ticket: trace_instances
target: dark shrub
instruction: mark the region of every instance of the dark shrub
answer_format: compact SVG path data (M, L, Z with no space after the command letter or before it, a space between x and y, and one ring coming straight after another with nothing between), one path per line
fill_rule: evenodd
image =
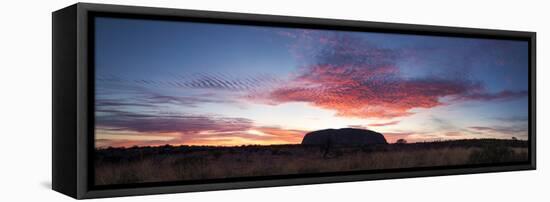
M399 144L405 144L408 142L404 139L399 139L394 143Z

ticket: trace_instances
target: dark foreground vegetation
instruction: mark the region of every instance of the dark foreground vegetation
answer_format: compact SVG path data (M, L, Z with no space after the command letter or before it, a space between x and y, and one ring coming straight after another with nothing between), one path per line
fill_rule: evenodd
M528 142L519 140L505 140L481 139L479 140L462 140L420 143L377 145L349 147L337 147L294 145L247 146L227 147L201 146L174 146L115 148L96 149L95 157L95 184L100 185L175 181L275 175L349 171L400 168L464 165L528 161Z

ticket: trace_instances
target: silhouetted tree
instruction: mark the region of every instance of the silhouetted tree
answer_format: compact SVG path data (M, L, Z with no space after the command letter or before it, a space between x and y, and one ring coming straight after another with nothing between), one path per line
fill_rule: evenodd
M399 139L394 143L399 144L405 144L408 142L404 139Z

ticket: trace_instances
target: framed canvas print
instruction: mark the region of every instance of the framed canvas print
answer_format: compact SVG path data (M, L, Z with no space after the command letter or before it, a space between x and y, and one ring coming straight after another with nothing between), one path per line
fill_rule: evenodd
M278 16L78 3L53 13L53 189L76 198L89 198L305 184L523 170L535 170L535 32L525 32Z

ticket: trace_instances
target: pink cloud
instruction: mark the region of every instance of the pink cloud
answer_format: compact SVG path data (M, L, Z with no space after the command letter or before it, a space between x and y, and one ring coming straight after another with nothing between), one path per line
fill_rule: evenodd
M479 87L468 83L436 79L421 79L413 80L400 78L395 74L396 68L391 66L374 68L324 65L310 67L309 71L296 77L293 82L288 85L275 89L268 94L268 99L275 104L289 102L307 102L315 106L322 108L336 110L338 115L342 116L368 118L390 118L410 115L413 108L432 108L443 104L439 99L445 96L465 94L470 89Z
M404 51L381 48L364 41L344 35L328 36L318 36L309 34L308 37L316 37L320 40L328 43L321 43L323 46L310 64L302 67L289 81L265 92L255 93L248 97L274 105L289 102L305 102L317 107L336 111L337 115L347 117L389 119L411 115L413 109L422 108L428 109L447 104L441 99L448 96L452 102L474 100L487 101L513 99L526 96L526 92L503 91L494 93L488 92L481 83L464 78L454 78L450 79L443 76L429 76L412 78L403 76L396 63L397 59L406 56L408 51Z

